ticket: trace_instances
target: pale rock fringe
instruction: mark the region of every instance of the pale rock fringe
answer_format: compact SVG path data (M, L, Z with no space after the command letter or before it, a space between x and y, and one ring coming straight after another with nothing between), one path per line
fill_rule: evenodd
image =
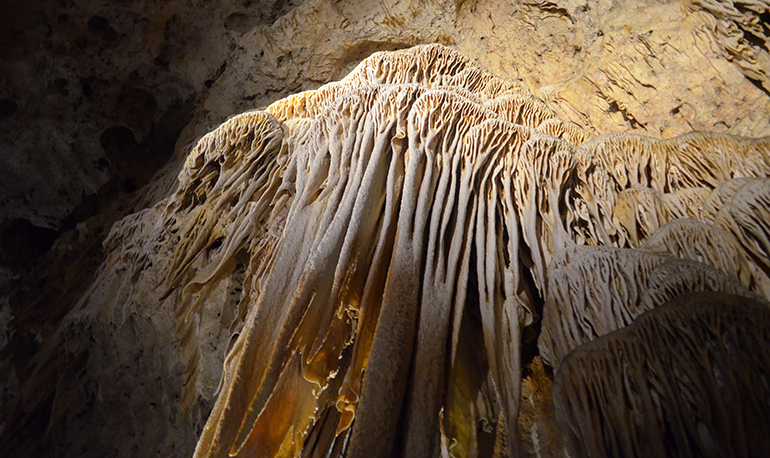
M770 291L770 278L758 269L752 269L752 262L736 238L728 231L691 219L676 219L664 225L649 238L639 249L645 250L663 252L682 258L702 262L722 271L736 279L745 287L767 298Z
M612 220L616 228L624 233L629 247L636 248L663 225L671 219L669 210L660 193L654 189L638 186L625 189L617 194L612 216Z
M566 122L556 117L552 117L542 122L537 126L537 130L545 134L559 138L573 145L581 145L592 138L592 134L574 124Z
M721 291L753 298L764 301L761 297L740 284L737 279L706 264L689 259L674 258L667 254L619 248L578 246L567 250L553 262L544 309L543 328L538 345L543 359L554 367L558 366L564 356L581 345L630 324L641 314L658 306L673 298L690 291Z
M700 212L700 219L705 222L713 224L718 214L725 203L730 201L737 190L754 179L743 176L742 178L737 178L724 182L714 189L704 200Z
M522 125L533 128L537 128L546 121L555 118L555 113L542 102L529 95L516 93L510 93L495 98L484 103L486 107L497 113L504 119L513 123Z
M670 193L689 188L700 187L715 188L724 182L734 178L767 176L770 171L770 142L766 139L750 139L711 133L692 132L675 138L663 140L627 134L610 134L594 137L581 146L595 156L599 166L613 178L618 191L637 186L651 188L661 193Z
M730 199L725 201L715 218L714 225L731 232L740 243L751 261L750 265L755 278L764 279L758 281L758 288L766 297L770 297L770 287L766 279L770 276L770 179L766 178L749 180L736 190Z
M702 187L695 187L683 189L670 193L664 193L661 197L667 208L669 215L672 219L701 219L702 210L706 200L713 192L710 188Z

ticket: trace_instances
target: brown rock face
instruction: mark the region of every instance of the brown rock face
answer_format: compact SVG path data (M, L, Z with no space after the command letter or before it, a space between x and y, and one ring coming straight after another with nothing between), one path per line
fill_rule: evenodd
M766 309L770 285L770 136L770 118L767 4L607 2L386 2L365 6L357 2L309 0L302 3L140 6L122 3L83 8L18 4L7 37L0 108L1 208L2 301L0 305L0 410L0 451L3 455L90 456L546 456L644 453L643 442L664 455L732 450L754 457L745 435L725 433L719 418L697 423L668 415L631 434L604 425L624 401L639 418L650 418L659 406L679 406L684 392L653 387L645 399L613 400L599 419L581 403L592 393L615 387L622 361L596 359L594 347L633 340L621 354L649 351L645 331L660 319L696 340L681 351L713 345L706 329L741 322L738 303ZM731 341L706 364L670 366L663 350L643 356L656 371L764 374L766 313L756 312L756 358L729 360ZM613 373L592 379L574 368L580 357ZM743 424L767 422L759 410L742 409ZM688 401L698 413L714 411L703 395ZM703 311L692 297L715 298ZM760 405L766 393L746 385Z

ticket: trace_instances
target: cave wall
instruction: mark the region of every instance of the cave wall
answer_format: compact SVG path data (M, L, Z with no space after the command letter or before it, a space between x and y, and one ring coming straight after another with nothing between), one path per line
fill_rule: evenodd
M234 113L265 106L288 95L341 78L370 53L437 41L456 49L499 77L515 81L549 104L558 116L594 133L627 132L669 138L695 129L755 137L770 135L770 97L767 7L758 2L757 11L727 2L564 1L546 2L459 1L384 1L368 4L352 1L300 0L284 2L222 2L174 1L161 4L132 2L12 2L6 7L9 19L0 32L3 41L0 86L0 342L2 349L0 392L3 410L9 412L25 397L24 380L32 375L29 360L49 341L60 338L59 323L79 303L99 304L99 298L82 299L105 256L102 243L114 221L169 196L185 156L195 141ZM57 456L141 456L153 453L189 457L213 401L229 336L229 286L223 284L201 319L210 347L204 358L199 400L192 414L181 416L178 405L184 368L176 349L173 311L160 307L162 291L144 291L141 301L101 321L97 319L67 335L67 343L87 352L84 361L61 361L62 366L76 368L70 377L56 380L64 397L45 399L22 440L35 453ZM56 426L40 441L52 413Z

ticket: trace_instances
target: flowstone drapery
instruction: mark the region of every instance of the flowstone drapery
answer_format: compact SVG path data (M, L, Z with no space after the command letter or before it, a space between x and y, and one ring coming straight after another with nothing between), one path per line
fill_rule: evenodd
M770 441L765 433L770 427L770 383L770 364L767 347L770 342L770 313L766 304L725 293L687 293L643 315L629 326L580 347L565 359L556 377L554 395L564 426L565 438L573 457L659 456L760 457L770 454Z
M540 322L539 354L556 368L560 390L556 399L572 452L582 454L579 435L598 428L590 411L574 405L571 393L606 380L557 366L575 349L635 322L637 317L688 291L719 291L739 295L763 308L770 289L770 138L750 139L697 132L665 141L624 134L594 135L556 118L550 109L519 86L494 77L447 47L431 45L371 55L343 80L280 100L266 109L237 115L200 140L187 157L176 192L154 207L116 223L106 243L110 260L70 320L98 313L120 314L120 304L136 303L138 291L157 290L164 307L175 307L180 351L186 367L181 406L189 412L200 394L199 373L201 326L197 316L225 280L238 286L228 290L233 332L216 401L196 448L195 457L258 456L348 456L352 457L517 455L524 329ZM715 314L726 324L736 314L682 300L703 321ZM758 313L757 340L767 343L767 313ZM769 345L759 345L746 365L768 360ZM670 403L677 393L652 387L653 397ZM585 442L587 451L615 442ZM640 433L660 437L656 423ZM49 371L43 355L37 377ZM649 352L648 358L667 358L659 352ZM719 440L718 430L703 436Z

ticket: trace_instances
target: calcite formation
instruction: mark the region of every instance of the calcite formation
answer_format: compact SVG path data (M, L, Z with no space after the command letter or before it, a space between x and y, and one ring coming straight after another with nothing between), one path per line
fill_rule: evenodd
M764 432L770 428L770 397L768 347L770 340L770 315L766 304L725 293L687 293L644 314L627 327L581 346L566 358L556 376L554 397L572 457L659 456L715 456L758 457L770 454L770 440Z
M217 397L198 439L194 457L263 456L495 456L552 453L563 436L570 456L680 455L739 449L741 456L768 449L741 432L724 433L733 414L757 430L768 423L767 379L770 273L770 137L753 139L713 133L692 133L664 140L630 134L597 135L566 121L519 84L492 76L471 60L442 45L423 45L404 50L372 54L340 81L282 99L265 108L236 115L199 140L186 157L174 191L161 201L114 224L104 244L108 256L92 285L36 358L19 411L33 412L53 397L52 421L66 417L75 381L54 363L65 354L70 361L94 351L83 329L121 327L162 329L162 314L173 314L175 334L158 336L158 344L176 356L153 356L154 363L179 366L180 384L160 389L181 415L207 415L206 403ZM562 433L523 445L535 430L556 431L552 417L519 419L524 368L538 328L540 357L556 371L555 407ZM536 363L537 377L525 383L524 399L535 400L550 376ZM5 432L19 430L30 419L19 414L7 423ZM687 377L671 390L657 381L679 374ZM221 373L213 370L217 348L227 348ZM734 390L750 390L740 403L728 402ZM684 398L699 420L682 415ZM624 376L644 385L644 391L625 384ZM99 396L112 395L112 387L98 387ZM527 412L546 412L548 408L527 406ZM695 390L686 386L712 376Z

